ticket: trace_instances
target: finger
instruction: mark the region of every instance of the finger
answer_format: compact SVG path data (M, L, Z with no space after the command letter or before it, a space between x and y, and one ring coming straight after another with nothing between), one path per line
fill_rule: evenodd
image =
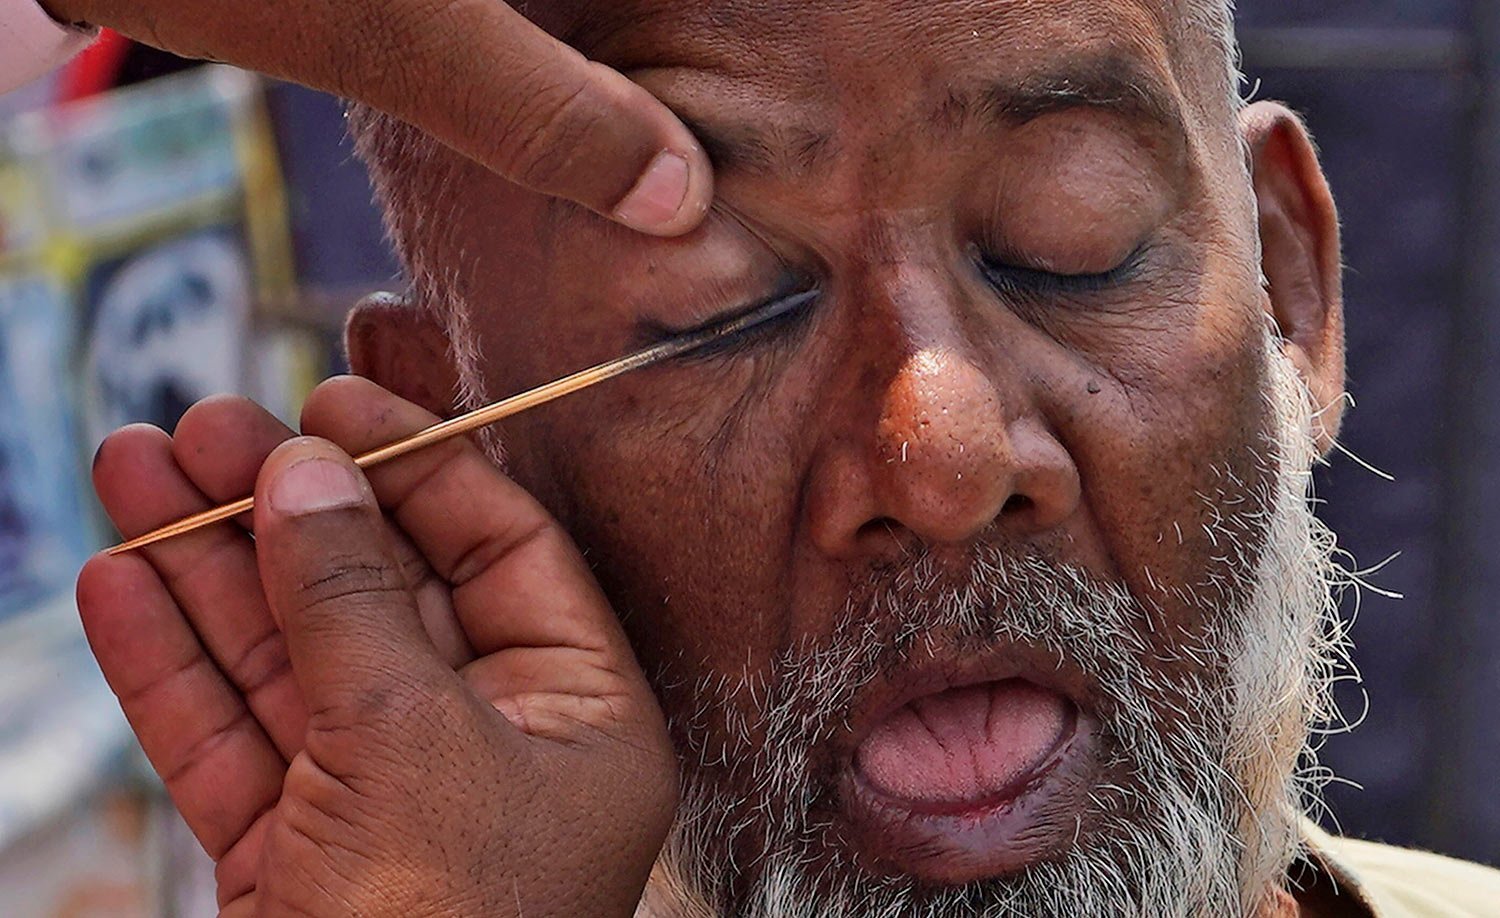
M252 897L255 891L265 846L269 837L271 823L279 818L280 807L263 812L234 844L216 861L214 876L217 889L217 900L223 909L230 902ZM221 911L220 918L225 914Z
M461 625L454 607L450 585L433 570L429 561L410 537L392 524L389 529L394 552L408 588L413 595L423 628L440 657L450 668L457 670L475 659L476 653Z
M289 758L301 748L306 722L306 710L291 673L285 640L272 618L261 587L252 538L236 526L224 523L148 547L141 552L159 574L176 606L182 610L213 661L237 689L284 756ZM126 537L143 533L173 519L207 508L211 503L178 466L171 438L158 429L140 424L120 430L105 441L96 456L93 474L96 491L112 522ZM263 451L276 432L262 425L244 445L248 451Z
M309 723L308 749L323 767L338 770L314 745L316 733L336 733L351 727L400 732L407 741L420 742L420 735L432 722L414 718L398 723L387 722L389 717L403 718L420 699L462 685L451 669L443 665L425 632L392 548L388 528L366 480L347 455L328 442L301 437L284 444L270 456L260 474L256 494L255 525L261 575L270 605L286 634L293 668L313 716Z
M177 464L200 492L216 505L240 499L252 493L259 469L274 448L297 434L267 410L249 399L239 395L216 395L193 404L178 422L171 439L172 454ZM245 529L250 525L252 514L244 514L238 520Z
M512 647L477 659L459 671L470 690L498 710L510 724L532 737L565 741L577 748L581 725L597 727L596 736L617 739L628 734L631 744L645 752L671 749L660 729L658 711L641 676L603 665L609 658L596 652L564 647Z
M476 653L483 656L508 647L568 647L605 652L614 657L633 660L620 626L578 551L565 532L528 493L498 470L470 440L458 438L368 471L369 479L382 503L438 571L453 587L456 614ZM320 386L304 404L303 428L328 438L354 454L435 422L435 416L360 377L343 377Z
M706 211L713 191L708 159L685 126L658 100L614 70L598 65L558 41L504 3L487 0L442 4L427 0L309 0L296 6L296 16L276 4L232 4L208 14L199 0L160 0L151 4L108 0L60 0L61 12L187 56L219 59L362 101L414 125L512 181L539 192L568 198L636 229L659 235L677 235L695 227Z
M272 450L297 434L264 408L241 396L225 395L208 398L193 406L179 422L172 440L172 452L178 464L197 487L215 503L224 503L253 493L258 472ZM475 656L453 614L447 585L437 580L425 558L407 538L397 532L393 542L402 569L416 597L423 624L446 663L455 668L470 662Z
M192 831L209 854L217 860L264 813L276 805L286 767L285 761L201 646L154 570L141 558L100 556L91 560L79 575L77 601L85 631L98 663L148 757Z

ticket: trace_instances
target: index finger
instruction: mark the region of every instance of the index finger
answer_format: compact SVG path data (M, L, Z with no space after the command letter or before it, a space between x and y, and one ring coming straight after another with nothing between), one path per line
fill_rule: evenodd
M712 197L712 173L705 153L682 122L656 98L614 70L592 62L554 38L506 4L492 0L311 0L291 5L184 0L49 0L48 7L61 18L108 26L134 38L184 55L224 61L355 99L408 122L515 183L545 194L566 198L642 232L669 236L688 232L702 220Z
M482 656L510 647L570 647L603 651L618 659L631 659L622 629L584 561L563 529L530 494L503 474L467 438L458 438L367 471L368 480L382 503L454 591L455 611L476 653ZM434 422L435 416L360 377L343 377L324 383L306 400L302 427L356 454Z

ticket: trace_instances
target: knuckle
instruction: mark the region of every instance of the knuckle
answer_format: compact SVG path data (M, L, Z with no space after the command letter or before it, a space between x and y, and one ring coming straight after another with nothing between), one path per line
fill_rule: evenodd
M333 605L345 605L364 601L379 600L406 593L405 578L400 569L388 561L360 556L345 556L335 555L299 581L294 589L300 605L305 611Z
M399 800L402 785L430 772L434 764L432 750L441 744L443 735L430 721L431 716L414 696L392 693L352 694L312 713L309 717L305 747L326 769L337 774L345 789L364 800Z
M248 698L254 696L282 677L291 673L291 663L285 636L278 630L272 629L259 638L232 663L226 667L226 673Z
M338 30L342 40L329 42L310 57L319 63L327 88L342 95L363 97L369 96L382 107L400 106L401 101L413 98L431 75L426 66L429 49L451 42L452 34L443 8L452 5L451 0L415 0L401 3L351 3L338 5Z
M423 715L423 707L413 692L401 686L392 685L362 690L353 698L346 712L355 723L404 722Z
M381 682L350 687L310 713L308 730L324 739L353 747L380 748L399 759L399 750L421 745L425 738L443 737L462 732L464 725L459 722L457 699L441 685L386 671Z

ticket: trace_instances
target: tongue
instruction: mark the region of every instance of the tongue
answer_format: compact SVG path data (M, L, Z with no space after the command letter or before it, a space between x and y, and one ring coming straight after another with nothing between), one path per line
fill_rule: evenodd
M1019 679L953 689L912 702L879 725L856 751L857 767L876 790L893 797L919 803L975 803L997 796L1039 765L1062 737L1070 707L1063 697Z

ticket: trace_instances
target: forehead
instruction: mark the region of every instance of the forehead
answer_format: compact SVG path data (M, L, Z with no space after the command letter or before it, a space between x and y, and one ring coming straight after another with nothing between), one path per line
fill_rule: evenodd
M832 139L918 121L938 132L1029 120L1060 108L1095 107L1130 116L1162 137L1180 139L1191 131L1186 116L1196 108L1180 88L1191 80L1182 43L1196 44L1173 5L1156 0L853 0L819 3L754 0L608 0L559 0L539 21L589 56L626 72L669 102L704 141L720 166L780 173L805 170L839 154ZM749 120L769 130L745 129Z
M786 0L558 0L530 11L541 24L593 57L622 70L673 63L769 82L806 82L810 77L836 78L856 70L868 75L901 73L940 79L941 62L983 59L993 67L1037 68L1082 54L1140 60L1169 70L1184 32L1175 3L1167 0L840 0L833 2Z
M902 48L977 32L1045 37L1061 44L1103 36L1122 38L1176 34L1180 17L1175 0L835 0L821 3L804 0L554 0L544 4L522 4L530 15L550 30L583 46L604 47L611 39L624 38L621 48L636 41L625 33L702 40L702 51L713 45L725 52L790 47L805 50L823 45L829 38L857 32L872 44Z

